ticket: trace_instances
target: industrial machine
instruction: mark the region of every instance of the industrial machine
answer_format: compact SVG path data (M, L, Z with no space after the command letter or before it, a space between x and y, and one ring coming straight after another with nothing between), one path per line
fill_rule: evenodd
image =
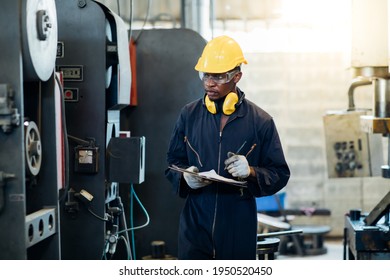
M371 113L367 110L351 108L351 110L337 111L328 111L323 120L325 131L328 178L335 178L362 177L381 176L380 168L383 164L383 159L382 136L378 134L370 134L361 130L360 118Z
M348 112L357 112L354 100L354 92L357 87L369 85L373 91L372 98L372 107L369 113L364 113L355 118L355 129L360 126L360 131L370 137L377 135L384 137L390 142L390 77L388 63L388 21L389 17L387 0L376 0L369 3L365 1L353 1L352 6L352 52L351 61L354 77L348 92ZM346 259L346 252L348 247L348 259L390 259L390 230L389 226L390 190L368 215L364 213L359 209L352 209L345 217L344 240L344 259ZM375 168L381 171L382 178L390 178L390 145L387 145L387 163ZM367 162L372 164L372 156Z
M2 1L3 14L0 18L2 33L0 40L1 49L0 60L0 197L0 259L60 259L60 242L58 192L63 186L62 176L61 117L61 97L59 79L54 72L57 44L57 15L54 1L44 1L34 0L16 1Z
M58 17L58 42L56 68L63 76L67 137L69 144L68 162L69 174L69 182L62 195L63 199L60 203L61 235L61 255L63 259L111 259L116 252L118 243L126 247L127 259L131 259L130 241L123 203L119 193L119 184L142 183L144 179L144 171L145 137L132 137L130 130L122 133L120 119L121 111L130 104L130 91L131 79L128 32L127 28L121 18L99 2L86 0L80 1L56 0L57 9L61 11Z
M358 209L353 209L345 217L344 248L344 259L373 260L390 259L390 224L389 220L390 214L390 190L385 197L374 207L371 212L367 214L363 213Z
M377 0L371 3L363 1L352 1L352 33L351 66L353 78L348 90L348 106L346 110L340 111L330 111L324 117L328 171L329 178L381 176L386 178L390 178L390 171L389 164L383 164L383 153L382 136L390 139L390 86L389 88L390 78L388 63L388 36L387 32L388 12L386 0ZM368 85L372 88L372 102L368 108L360 108L355 105L355 92L357 88Z
M119 184L140 184L144 181L145 161L145 136L132 136L130 131L121 131L121 111L130 105L131 70L127 27L119 16L100 3L92 0L18 0L7 0L2 2L3 15L0 20L2 30L0 64L0 200L0 259L98 259L113 258L119 243L125 247L127 252L126 258L131 259L129 232L119 191Z

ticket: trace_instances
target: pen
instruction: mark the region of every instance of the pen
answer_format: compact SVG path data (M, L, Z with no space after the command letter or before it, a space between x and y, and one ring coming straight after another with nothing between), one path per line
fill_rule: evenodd
M245 157L249 157L248 156L254 149L257 145L256 143L254 144L253 144L251 148L245 156Z
M239 154L239 153L244 146L245 146L246 142L245 140L244 142L240 147L235 154Z

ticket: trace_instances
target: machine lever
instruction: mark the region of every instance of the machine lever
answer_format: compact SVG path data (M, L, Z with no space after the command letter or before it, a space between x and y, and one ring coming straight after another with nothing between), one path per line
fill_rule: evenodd
M5 202L4 193L4 188L6 180L12 179L16 177L15 176L14 174L9 174L5 173L2 171L0 171L0 213L3 211Z
M295 230L289 230L285 231L271 232L267 233L257 234L258 239L260 239L260 240L267 237L281 236L288 235L293 235L303 233L303 230L299 229Z

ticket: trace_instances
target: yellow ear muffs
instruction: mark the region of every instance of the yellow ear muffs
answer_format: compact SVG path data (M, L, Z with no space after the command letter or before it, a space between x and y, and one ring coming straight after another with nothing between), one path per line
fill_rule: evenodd
M235 92L230 92L226 97L223 104L222 109L223 113L226 115L231 115L236 109L236 105L239 101L238 96ZM217 106L216 106L214 101L210 100L208 96L206 95L204 99L204 102L207 109L210 113L215 114L217 113Z
M213 114L216 114L217 112L216 106L214 102L210 100L208 96L206 94L204 101L205 99L205 105L208 111Z
M238 95L234 92L230 92L226 97L224 102L223 105L223 113L226 115L231 115L236 109L236 105L238 102Z

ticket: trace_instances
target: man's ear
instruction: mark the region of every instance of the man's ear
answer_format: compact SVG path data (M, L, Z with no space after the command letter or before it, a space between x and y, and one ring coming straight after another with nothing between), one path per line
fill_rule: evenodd
M236 74L233 79L234 81L234 83L238 83L240 80L242 76L242 72L240 72Z

